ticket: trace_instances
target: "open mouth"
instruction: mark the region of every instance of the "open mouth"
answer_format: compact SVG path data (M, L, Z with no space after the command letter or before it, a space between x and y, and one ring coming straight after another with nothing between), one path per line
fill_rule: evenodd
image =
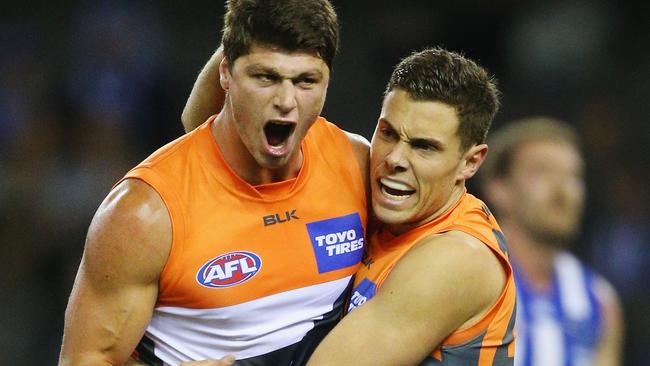
M387 196L393 199L400 200L406 199L416 192L416 190L404 183L396 181L390 179L382 178L379 182L382 192Z
M295 129L296 124L291 122L275 121L269 121L264 127L264 131L266 139L269 145L275 147L279 147L283 145L289 138Z

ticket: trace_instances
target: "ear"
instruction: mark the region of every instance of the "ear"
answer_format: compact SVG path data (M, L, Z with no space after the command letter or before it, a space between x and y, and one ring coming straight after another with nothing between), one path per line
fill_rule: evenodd
M230 71L228 67L228 63L225 57L224 57L221 62L219 66L219 69L220 79L219 79L221 87L227 92L229 88L229 85L231 76Z
M461 161L461 168L459 172L459 179L467 180L474 176L482 164L485 160L488 152L488 148L487 144L480 144L472 147L465 152Z

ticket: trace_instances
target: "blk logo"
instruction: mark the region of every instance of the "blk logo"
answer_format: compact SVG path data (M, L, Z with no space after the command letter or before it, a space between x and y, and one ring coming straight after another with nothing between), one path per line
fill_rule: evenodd
M277 213L275 214L263 216L264 227L266 226L283 223L293 220L296 220L300 218L296 215L296 211L295 209L291 211L286 211L282 215Z

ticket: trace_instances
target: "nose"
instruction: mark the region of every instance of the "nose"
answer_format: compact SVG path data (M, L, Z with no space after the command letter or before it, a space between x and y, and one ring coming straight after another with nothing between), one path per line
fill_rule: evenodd
M291 80L284 80L278 85L278 89L274 101L274 106L283 114L287 114L296 108L297 104L296 99L296 88Z
M392 146L392 148L387 154L385 159L385 163L391 172L401 172L406 171L409 167L408 156L407 158L408 151L408 147L406 143L401 141Z

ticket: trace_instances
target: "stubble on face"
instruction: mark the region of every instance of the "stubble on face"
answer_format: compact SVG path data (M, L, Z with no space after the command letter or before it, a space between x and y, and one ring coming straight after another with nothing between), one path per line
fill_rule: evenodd
M227 138L240 140L233 142L224 141L226 137L215 135L220 147L231 147L223 152L227 160L236 161L236 165L230 164L240 176L252 183L266 183L287 179L298 174L302 161L300 144L319 115L322 109L329 80L329 69L322 59L309 53L288 51L272 46L254 44L248 54L240 57L226 71L222 66L222 84L228 91L223 122L231 125L230 130L237 132Z
M417 101L411 98L406 91L395 89L385 97L380 118L372 140L371 151L371 183L373 208L378 219L394 234L398 234L433 220L457 201L464 191L464 183L457 178L461 161L460 146L460 138L457 133L459 121L455 109L443 103L431 101Z
M579 232L581 219L584 207L585 190L583 175L583 161L578 151L572 146L566 143L542 140L525 143L516 150L511 171L510 181L512 198L511 219L519 223L537 242L554 247L567 247Z

